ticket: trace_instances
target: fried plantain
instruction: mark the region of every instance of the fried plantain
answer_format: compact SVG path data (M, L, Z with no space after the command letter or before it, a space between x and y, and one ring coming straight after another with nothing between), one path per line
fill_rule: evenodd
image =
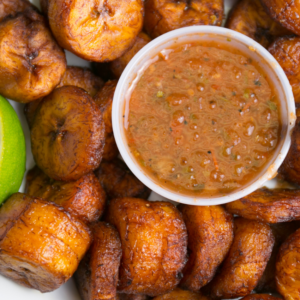
M27 174L26 178L27 194L53 202L63 207L67 211L82 220L83 222L88 223L96 221L100 218L104 210L106 197L105 193L98 180L92 172L85 175L76 181L68 182L56 181L50 178L37 167L33 167Z
M299 251L300 243L300 228L297 231L287 238L280 248L277 258L276 267L276 278L277 290L285 299L289 300L300 299L300 292L299 288L300 284L300 268L299 264L300 260L300 255Z
M68 280L73 275L90 244L91 239L88 227L83 223L70 215L60 207L52 203L22 194L18 193L11 196L0 209L0 273L5 276L24 286L36 289L42 292L49 292L55 290Z
M283 26L292 31L296 34L300 35L300 26L299 22L300 12L300 5L298 1L292 0L261 0L261 1L269 15Z
M271 223L287 222L295 220L300 220L300 190L284 189L274 189L262 188L239 200L226 204L226 208L230 213L235 214L248 219L255 220L259 220L264 222Z
M272 19L265 10L260 1L261 0L242 0L237 2L235 6L231 10L225 26L230 29L234 30L248 36L256 41L266 48L278 37L281 37L285 35L291 34L291 32Z
M145 295L141 295L127 294L119 294L121 293L117 294L116 300L146 300L150 299L149 297Z
M186 261L187 243L187 234L185 225L180 212L176 208L173 204L166 202L150 202L146 200L135 198L114 198L108 206L106 218L108 222L115 225L120 235L122 246L122 256L120 270L120 279L118 287L118 291L122 293L137 294L144 294L150 296L156 296L169 291L176 287L180 280L182 270Z
M75 274L75 281L81 296L83 300L92 300L115 299L118 281L118 274L122 252L121 243L117 230L110 224L102 222L99 222L92 225L93 241L91 247L85 257L81 262L78 269Z
M271 254L274 243L274 236L269 225L256 221L248 220L241 218L234 219L234 238L233 243L226 258L223 263L219 273L211 282L207 287L212 298L218 298L229 299L246 296L255 288L265 269Z
M113 80L105 83L104 87L95 95L94 99L96 103L100 109L102 113L105 126L105 142L103 154L103 159L108 161L112 160L118 156L119 152L114 138L112 126L112 106L115 89L117 84L117 80Z
M182 212L183 218L187 227L188 235L188 244L189 256L188 261L183 271L183 278L181 281L180 286L191 291L198 291L211 280L214 276L218 267L224 259L233 241L233 219L231 215L225 211L225 209L220 206L199 206L179 205L178 209Z
M60 81L66 69L66 60L64 52L56 43L46 25L44 18L32 9L26 9L24 13L12 18L7 18L0 23L0 95L19 102L26 103L36 100L49 94Z
M183 290L179 288L177 288L172 291L163 295L153 298L153 300L210 300L207 297L199 293L192 292L187 290Z
M85 0L48 0L48 14L50 26L55 37L60 45L64 48L84 59L99 62L105 62L114 60L124 54L130 46L132 46L136 37L142 28L143 18L143 0L108 0L104 1L92 0L87 3Z
M99 109L91 97L83 90L79 88L70 86L66 86L54 90L49 96L45 97L39 107L34 120L31 132L31 143L33 156L39 168L52 179L66 181L77 180L84 175L97 168L101 161L104 143L104 124L101 113Z
M43 98L41 98L36 100L25 104L24 107L24 114L26 118L28 125L30 129L32 128L33 124L37 109L41 102L42 102Z
M89 69L77 67L72 67L68 66L63 76L61 81L57 87L68 86L75 86L83 89L88 92L90 96L94 97L97 92L103 87L104 83L102 79L94 75ZM32 127L34 117L39 104L43 99L38 99L38 100L25 104L24 111L25 115L30 128Z
M277 39L269 46L268 50L275 58L283 69L292 87L295 100L296 104L300 104L300 37L290 36L286 36Z
M128 168L125 163L118 159L114 160L109 162L103 161L100 166L100 168L95 171L96 175L107 194L109 198L137 197L147 199L152 191L136 178Z
M175 29L195 25L215 25L220 26L222 22L224 6L223 0L181 0L177 1L163 0L145 0L145 13L144 28L151 38L155 38L165 33Z
M276 259L281 245L286 239L290 235L300 228L300 224L299 220L294 222L271 224L270 226L274 235L275 239L275 243L273 249L270 259L267 264L266 268L258 284L255 288L256 292L261 292L276 293L277 291L275 277L276 269L275 264L276 266Z
M33 5L27 0L1 0L0 5L0 23L5 17L10 16L15 17L18 13L22 12L29 8L33 8Z
M241 299L242 300L279 300L282 298L277 297L267 294L250 294L252 295L248 295Z
M141 49L152 40L151 39L146 33L141 32L137 37L134 43L133 47L126 52L120 57L110 63L110 67L112 71L112 72L116 78L119 78L129 62L135 55Z
M300 109L297 112L297 117L294 129L293 130L291 138L291 145L288 153L286 157L279 170L279 173L284 176L285 179L290 182L295 184L300 185L300 160L298 159L300 154L300 114L298 117L298 113L300 113Z
M94 97L99 90L104 86L104 84L103 80L92 73L89 69L85 68L70 66L68 66L65 73L64 74L61 81L58 85L57 87L67 86L69 85L78 87L83 89L92 97Z

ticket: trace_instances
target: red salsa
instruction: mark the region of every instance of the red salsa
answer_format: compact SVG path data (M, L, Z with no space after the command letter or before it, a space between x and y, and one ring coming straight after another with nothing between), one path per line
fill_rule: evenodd
M180 44L159 54L154 62L149 65L138 79L130 97L129 106L125 113L125 125L127 142L134 157L146 174L163 187L190 196L213 196L227 194L246 185L257 176L273 154L280 138L281 130L279 101L276 90L262 68L254 61L233 46L211 42L195 42L187 44Z

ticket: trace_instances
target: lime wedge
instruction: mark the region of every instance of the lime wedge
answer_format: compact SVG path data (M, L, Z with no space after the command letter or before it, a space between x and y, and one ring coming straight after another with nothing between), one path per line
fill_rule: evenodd
M12 194L18 191L22 182L25 170L26 158L26 149L24 133L18 117L15 111L9 102L0 95L0 204L6 200Z

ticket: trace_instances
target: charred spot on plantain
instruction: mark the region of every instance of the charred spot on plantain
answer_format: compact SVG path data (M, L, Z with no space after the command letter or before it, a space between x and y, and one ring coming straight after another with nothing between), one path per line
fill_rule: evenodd
M96 7L98 6L93 7L91 13L91 17L95 19L99 19L98 18L107 16L109 17L113 17L115 13L112 8L108 5L107 0L105 0L101 7Z
M61 120L57 122L56 126L56 130L52 130L50 133L50 135L52 142L56 141L57 139L62 140L63 140L68 131L63 129L65 122L64 120Z
M28 68L27 66L28 71L32 72L36 69L36 65L35 64L34 65L32 61L37 57L39 53L38 51L34 51L27 55L25 55L25 59L27 63Z

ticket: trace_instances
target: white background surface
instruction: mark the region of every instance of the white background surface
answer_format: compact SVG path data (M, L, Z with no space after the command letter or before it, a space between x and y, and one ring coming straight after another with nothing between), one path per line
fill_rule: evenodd
M72 279L60 288L52 293L42 294L38 291L33 290L25 288L15 283L10 280L0 276L0 300L81 300L77 292L76 288ZM11 101L11 103L14 107L17 112L22 124L24 132L26 138L27 158L26 168L27 170L31 169L34 165L34 161L31 153L30 144L30 136L28 126L23 113L23 105ZM67 57L68 65L87 67L89 67L89 62L83 60L68 52L67 53ZM225 8L226 14L230 8L236 0L225 0ZM162 198L155 194L151 194L150 199L153 200L158 200ZM30 1L39 7L39 0L32 0ZM23 183L19 191L24 191L25 181L23 179Z

